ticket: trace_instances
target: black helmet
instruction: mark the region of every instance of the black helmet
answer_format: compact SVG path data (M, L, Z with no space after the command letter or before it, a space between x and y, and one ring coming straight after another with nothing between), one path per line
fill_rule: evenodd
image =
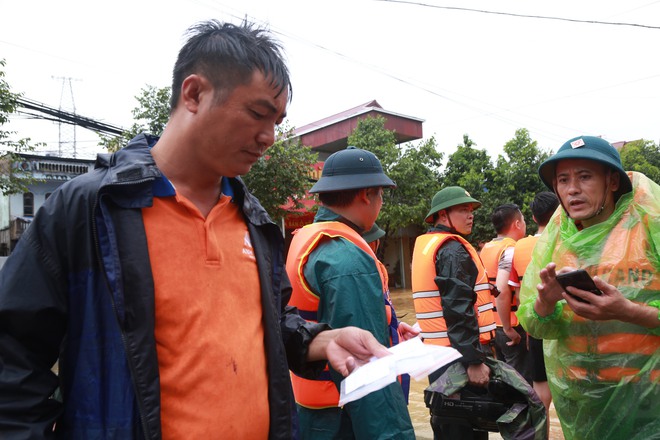
M309 193L316 193L340 191L376 187L396 187L395 183L384 173L379 159L372 153L349 145L349 148L334 153L325 161L321 177L311 189Z

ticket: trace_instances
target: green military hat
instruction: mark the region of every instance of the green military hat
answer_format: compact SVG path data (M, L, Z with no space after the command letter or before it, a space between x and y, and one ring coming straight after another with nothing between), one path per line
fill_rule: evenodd
M377 240L381 238L386 234L384 230L381 229L375 222L371 229L362 235L363 239L368 243L370 243Z
M632 184L627 174L623 168L619 152L608 142L601 138L593 136L579 136L566 141L555 154L543 162L540 166L538 170L539 175L544 184L550 189L554 191L553 184L557 163L562 160L573 159L584 159L598 162L603 164L620 174L620 188L616 194L623 194L632 191Z
M378 158L373 153L350 146L346 149L334 153L327 158L323 167L322 176L310 190L309 193L318 193L340 191L376 187L396 187L395 183L385 174Z
M458 186L449 186L437 192L434 196L432 200L431 208L425 219L426 223L432 223L432 217L435 213L453 206L468 203L472 203L474 210L481 206L481 203L477 200L471 197L468 191Z

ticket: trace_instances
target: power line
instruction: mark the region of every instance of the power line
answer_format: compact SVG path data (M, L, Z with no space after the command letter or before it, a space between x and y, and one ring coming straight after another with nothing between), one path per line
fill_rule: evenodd
M16 100L20 108L35 111L38 113L22 112L25 114L39 118L59 122L66 123L78 126L100 133L116 135L121 135L125 130L120 127L98 121L72 113L50 107L42 103L30 100L26 98L21 97Z
M505 12L476 9L459 7L432 5L425 3L402 0L374 0L376 1L394 3L406 4L437 9L454 10L479 13L508 16L522 18L528 18L563 21L578 23L621 26L637 27L651 29L660 29L660 26L654 26L635 23L616 22L612 22L593 20L586 20L561 17L520 14Z
M391 79L418 89L431 95L469 109L478 113L478 117L487 117L496 119L514 126L521 124L510 117L506 116L502 113L510 113L517 117L526 116L517 113L514 109L507 109L494 105L482 102L477 99L463 95L412 79L407 79L392 73L388 69L356 59L338 51L283 30L268 24L268 26L272 32L286 38L296 40L348 61L365 67ZM549 17L507 13L455 7L446 7L402 0L374 0L395 3L403 3L443 9L463 10L464 11L516 16L516 17L548 19L597 24L627 25L656 28L660 27L621 23L603 22L592 20L565 19L558 17ZM241 16L231 13L227 14L239 20L249 18L266 24L266 22L255 17ZM558 125L538 118L532 118L538 121L553 125ZM537 131L546 132L547 136L552 137L551 133L536 127ZM496 109L494 111L483 108L483 104ZM234 9L225 5L221 5L227 9ZM622 84L604 87L604 89ZM475 118L474 117L460 119L462 120ZM451 95L459 96L454 99ZM467 102L472 100L475 104ZM524 107L535 104L529 104Z

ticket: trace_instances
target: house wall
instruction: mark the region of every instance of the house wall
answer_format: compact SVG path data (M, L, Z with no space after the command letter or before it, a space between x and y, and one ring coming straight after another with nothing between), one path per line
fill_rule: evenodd
M3 229L8 228L10 224L10 202L9 197L4 195L0 194L0 230Z
M46 194L51 193L66 181L61 180L56 181L50 181L40 182L30 185L29 186L29 190L34 194L34 214L42 206L46 199ZM23 203L23 193L19 194L14 194L9 197L9 211L12 217L24 216Z
M50 156L30 155L21 155L24 161L17 166L17 171L30 172L37 181L28 185L29 192L33 193L34 213L43 205L46 199L46 195L53 192L64 183L93 169L94 160L70 159ZM29 217L25 220L16 220L17 217L26 217L24 211L24 199L22 193L7 196L0 195L0 254L12 249L20 237L20 235L29 224Z

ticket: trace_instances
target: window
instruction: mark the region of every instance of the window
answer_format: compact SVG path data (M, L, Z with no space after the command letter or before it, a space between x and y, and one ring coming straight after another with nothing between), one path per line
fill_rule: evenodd
M23 194L23 216L33 216L34 214L34 194L30 192Z

